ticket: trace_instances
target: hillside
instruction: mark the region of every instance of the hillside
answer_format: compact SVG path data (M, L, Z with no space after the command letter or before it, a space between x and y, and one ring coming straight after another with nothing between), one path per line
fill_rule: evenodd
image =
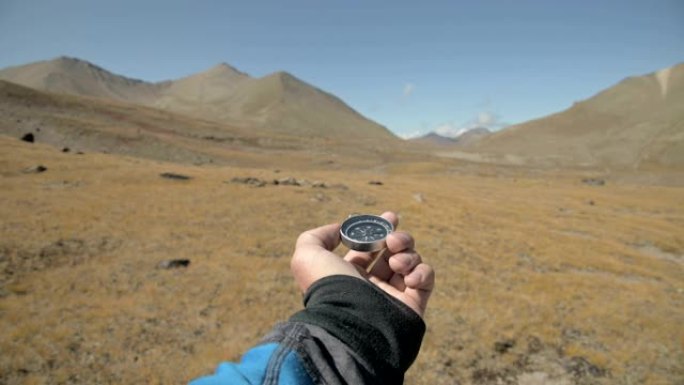
M471 150L483 157L495 157L515 156L524 163L566 166L635 168L664 167L684 167L684 63L648 75L628 78L616 85L601 92L588 100L577 103L563 112L514 126L490 136L475 145Z
M304 168L335 168L347 166L379 167L392 160L408 161L425 158L425 154L413 151L400 143L380 142L361 137L339 138L335 139L265 132L244 122L238 125L221 123L125 102L39 91L0 80L0 133L18 138L31 133L37 142L50 144L58 148L76 152L104 152L188 164L202 164L256 166L277 165L276 157L287 157L291 165Z
M353 138L384 141L399 141L390 131L360 115L338 98L315 87L285 72L279 72L260 78L253 78L224 63L218 65L206 71L180 79L156 83L150 83L120 76L80 59L62 57L53 60L29 64L0 70L0 79L19 84L39 90L134 103L166 110L216 122L249 127L259 132L326 138Z

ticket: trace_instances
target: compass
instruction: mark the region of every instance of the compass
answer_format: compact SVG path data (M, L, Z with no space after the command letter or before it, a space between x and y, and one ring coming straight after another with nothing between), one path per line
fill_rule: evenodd
M392 224L387 220L382 217L374 215L354 215L346 219L342 224L340 230L341 240L344 245L353 250L367 252L372 252L380 250L386 247L386 238L394 229Z

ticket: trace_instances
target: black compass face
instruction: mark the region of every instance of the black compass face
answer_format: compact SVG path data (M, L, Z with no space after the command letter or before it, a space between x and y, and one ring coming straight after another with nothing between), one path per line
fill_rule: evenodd
M391 223L382 217L373 215L357 215L349 218L343 222L340 232L343 244L354 250L363 251L375 251L385 247L385 238L393 231L393 227Z
M388 230L383 226L379 224L367 222L352 225L347 231L347 236L353 240L363 242L370 242L378 240L383 239L388 235Z

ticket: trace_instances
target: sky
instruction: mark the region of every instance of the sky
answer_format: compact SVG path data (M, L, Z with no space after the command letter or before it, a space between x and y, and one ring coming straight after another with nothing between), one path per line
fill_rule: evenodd
M117 74L148 81L174 80L225 62L257 78L282 69L344 100L353 108L404 138L434 131L451 136L479 125L496 130L566 109L629 76L646 74L684 61L684 0L600 0L554 1L550 0L408 1L311 1L184 1L0 0L0 68L53 58L64 55L87 60Z

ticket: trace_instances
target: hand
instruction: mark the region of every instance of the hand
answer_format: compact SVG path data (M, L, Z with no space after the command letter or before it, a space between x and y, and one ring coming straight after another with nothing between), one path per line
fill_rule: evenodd
M331 224L304 232L299 236L291 263L291 267L295 280L304 293L316 280L333 275L347 275L368 280L387 293L401 301L423 317L429 297L434 287L435 277L434 270L428 265L422 262L422 258L414 249L414 239L406 232L393 232L387 238L387 248L370 272L365 272L372 262L374 256L369 253L350 251L342 258L332 252L340 243L340 224ZM392 212L386 212L381 215L397 228L399 218Z

